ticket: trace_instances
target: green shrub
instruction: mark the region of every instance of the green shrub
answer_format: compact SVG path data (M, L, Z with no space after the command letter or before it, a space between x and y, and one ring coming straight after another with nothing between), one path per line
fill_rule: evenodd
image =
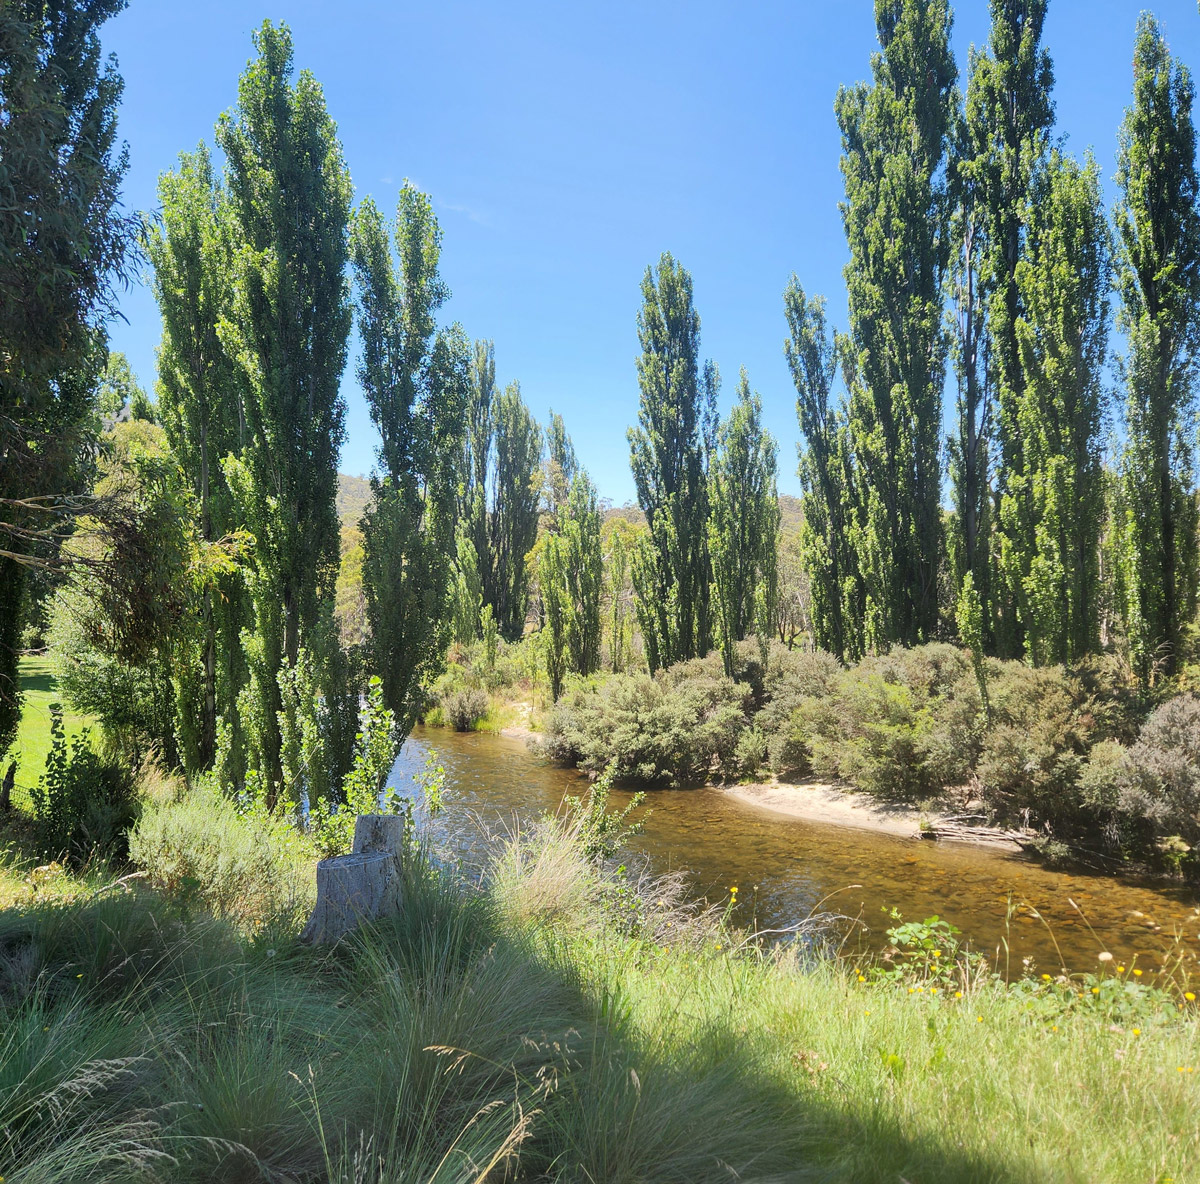
M1200 842L1200 699L1190 694L1176 697L1160 705L1149 717L1122 764L1118 803L1122 814L1133 822L1146 824L1162 849L1185 855ZM1173 844L1166 843L1171 839L1180 840Z
M969 776L983 730L982 705L969 653L944 644L933 644L866 659L856 667L838 672L824 697L804 697L794 711L787 737L794 750L808 748L813 771L823 777L843 780L882 798L910 800L931 796L946 786L963 784Z
M489 702L486 692L479 688L470 688L452 692L441 700L441 710L445 719L456 731L463 732L472 730L475 726L487 713Z
M191 789L161 794L146 803L129 839L129 858L147 874L151 883L184 906L196 905L246 928L275 915L293 924L310 908L315 894L315 852L289 819L273 817L262 807L240 814L234 802L208 782Z
M1072 670L1060 666L1033 668L1019 662L988 661L987 670L991 724L984 738L977 769L985 802L998 815L1062 828L1087 825L1085 795L1095 801L1104 794L1099 760L1090 772L1087 793L1081 780L1091 747L1107 740L1129 740L1135 734L1139 703L1113 661L1091 658ZM1112 756L1102 752L1100 762Z
M618 780L649 785L675 786L702 783L713 777L738 775L737 746L747 722L748 690L723 675L720 656L681 663L652 677L644 674L613 675L603 680L573 680L551 714L543 747L550 757L597 772L610 769Z
M76 865L93 856L123 860L127 852L127 833L137 814L132 779L127 769L96 754L87 731L69 741L65 737L61 707L56 704L51 707L51 745L44 774L31 792L38 847L46 858L66 857Z

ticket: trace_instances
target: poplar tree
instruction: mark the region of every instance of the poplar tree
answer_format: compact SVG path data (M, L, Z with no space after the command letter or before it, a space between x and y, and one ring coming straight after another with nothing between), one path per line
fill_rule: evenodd
M1134 56L1133 102L1121 127L1117 175L1120 197L1115 214L1118 242L1118 288L1121 300L1120 325L1128 337L1129 353L1124 365L1128 432L1123 484L1129 527L1128 625L1131 650L1138 673L1145 682L1176 672L1181 662L1184 630L1195 617L1197 590L1196 493L1192 462L1197 354L1200 350L1200 212L1197 207L1196 136L1193 118L1194 88L1190 72L1172 56L1159 24L1145 13L1139 20Z
M484 573L485 603L492 606L501 635L510 642L521 639L528 608L528 567L525 558L536 542L541 491L542 431L521 398L519 385L513 382L493 402L491 435L494 461L494 501L488 517L487 547L490 561Z
M158 186L161 215L147 227L147 250L153 269L153 287L164 326L158 356L158 404L167 439L190 481L199 509L199 535L205 542L216 543L241 525L221 464L225 457L239 452L245 440L245 417L232 361L220 338L219 327L229 310L233 243L225 194L204 143L193 153L182 153L177 170L162 174ZM225 718L235 736L232 741L240 752L240 723L234 704L247 675L238 638L245 618L240 580L234 575L221 577L217 588L205 588L200 611L201 715L198 731L199 761L206 768L214 759L218 716Z
M1015 271L1022 312L1015 325L1025 388L1013 412L1022 444L1020 468L1009 471L1000 501L1001 565L1007 585L1017 591L1016 609L1029 660L1039 664L1073 662L1098 648L1099 577L1098 558L1103 501L1100 431L1103 423L1110 275L1107 223L1102 206L1099 173L1093 159L1081 165L1055 150L1034 179L1033 199L1024 254Z
M459 478L458 513L460 544L457 548L456 581L464 592L459 601L462 614L455 629L465 628L469 606L477 582L480 610L489 589L491 563L488 534L488 491L493 430L492 413L496 393L494 346L491 341L476 340L469 375L464 435ZM478 636L479 622L478 615L471 627L471 638ZM468 556L462 549L461 539L470 545L472 555Z
M881 50L872 56L872 83L840 89L835 106L843 143L842 169L846 196L841 208L851 259L845 269L852 339L849 429L863 499L860 559L865 589L865 636L868 647L919 643L933 636L938 624L938 575L941 546L940 491L941 402L946 360L942 289L950 248L945 160L956 73L949 42L951 19L947 0L876 0L875 15Z
M639 425L628 430L633 474L639 502L647 518L647 530L633 556L633 576L639 620L651 671L708 653L712 639L709 598L711 579L707 532L708 506L707 471L714 440L718 376L710 362L701 369L698 359L700 319L694 308L691 276L669 253L662 254L657 269L647 267L642 283L643 304L637 320L641 353L637 365L640 394Z
M381 675L384 701L395 714L401 735L406 735L419 714L419 686L437 673L444 658L449 622L450 556L455 546L456 501L469 378L469 342L458 327L439 333L434 316L449 294L438 273L442 235L428 197L406 181L399 196L394 233L396 262L382 215L371 199L365 199L353 216L351 250L358 291L358 323L364 353L357 374L381 440L378 450L379 473L372 475L372 500L362 520L364 554L363 580L377 672Z
M548 512L557 523L563 514L575 476L579 471L578 462L572 440L566 430L562 416L551 411L546 432L547 455L546 468L545 493Z
M802 511L800 549L803 566L809 575L814 644L844 660L855 661L864 654L864 596L855 543L858 497L846 418L832 404L831 393L838 363L836 342L827 329L824 298L808 298L794 275L783 295L789 335L785 343L785 354L797 394L796 411L802 441L798 448Z
M762 399L751 390L745 368L740 371L737 401L728 418L720 425L709 475L710 506L709 539L713 579L713 596L726 674L733 676L737 642L754 633L764 637L772 630L778 589L777 560L780 511L776 478L778 449L772 435L762 426Z
M1052 62L1041 43L1047 0L991 0L992 26L987 50L971 54L960 160L955 168L962 187L961 201L969 202L974 229L971 264L978 250L978 299L984 307L987 393L980 391L977 368L974 372L975 391L964 390L966 414L973 406L976 425L991 423L995 443L987 460L996 462L995 482L999 497L1009 493L1009 475L1025 471L1019 411L1027 388L1016 328L1025 311L1015 273L1027 240L1032 179L1049 148L1050 132L1054 122ZM1002 656L1015 657L1024 653L1024 642L1015 604L1021 589L1006 585L995 571L981 581L979 550L983 528L978 528L971 547L963 534L964 557L971 561L961 569L974 571L974 592L990 607L989 616L995 646ZM952 456L959 501L983 513L977 483L984 460L977 448L972 465L970 440ZM977 339L969 350L970 362L978 367Z
M56 561L58 542L69 528L69 517L85 506L79 497L88 486L95 458L93 401L96 381L105 364L104 323L115 310L115 297L134 227L119 209L119 191L128 156L117 140L117 110L124 85L114 63L101 57L100 30L106 20L126 8L123 0L26 0L0 5L0 291L0 754L14 737L19 716L18 655L29 567Z
M221 117L216 138L226 157L229 206L236 236L231 307L221 334L237 365L246 417L246 443L240 459L227 468L255 540L248 583L255 614L254 634L247 638L253 690L244 712L253 722L254 765L266 780L269 798L282 781L281 680L296 669L302 646L328 653L340 534L335 507L337 458L344 435L344 405L339 393L352 317L346 275L351 182L321 88L310 72L301 70L294 83L291 32L267 21L253 37L259 55L240 77L237 109ZM327 710L336 710L330 672L325 664L316 679L325 692Z
M601 640L601 600L603 588L602 514L596 488L586 472L577 469L571 484L562 525L566 583L570 613L567 632L567 641L571 667L574 672L585 676L599 671Z

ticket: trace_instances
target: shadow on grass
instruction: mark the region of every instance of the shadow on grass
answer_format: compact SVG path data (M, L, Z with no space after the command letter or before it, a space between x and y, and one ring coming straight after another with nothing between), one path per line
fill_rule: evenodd
M57 1121L14 1122L0 1133L5 1166L31 1173L100 1130L144 1149L137 1170L104 1179L353 1181L357 1184L484 1180L663 1182L823 1180L981 1182L1034 1181L1036 1172L1002 1166L941 1141L910 1137L876 1115L785 1088L757 1068L750 1045L724 1021L666 1034L642 1029L617 980L598 992L569 954L505 930L487 900L440 875L412 876L400 916L364 929L331 950L313 951L288 938L245 938L152 892L116 889L70 905L45 904L0 912L0 1106L6 1114L59 1114ZM111 1080L88 1079L87 1065L117 1065ZM859 1155L849 1167L845 1148L870 1144L870 1157ZM139 1116L141 1135L122 1133L131 1113Z

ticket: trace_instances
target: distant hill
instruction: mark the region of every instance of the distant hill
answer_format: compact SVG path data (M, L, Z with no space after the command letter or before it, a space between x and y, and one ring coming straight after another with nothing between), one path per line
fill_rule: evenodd
M370 500L371 492L369 482L363 478L338 473L338 489L336 497L336 509L340 523L346 525L356 525Z
M781 513L780 531L785 535L798 531L802 520L802 510L800 498L789 495L779 495L779 502ZM619 507L610 507L605 514L605 521L622 518L636 526L645 525L645 516L641 509L635 504L630 503Z

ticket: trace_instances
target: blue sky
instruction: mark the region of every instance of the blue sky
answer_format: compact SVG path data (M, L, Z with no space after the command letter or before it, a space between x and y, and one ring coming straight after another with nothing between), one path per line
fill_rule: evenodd
M131 150L124 198L128 209L154 209L156 177L212 131L216 117L235 102L237 77L252 53L250 33L267 16L292 26L297 64L316 73L337 122L358 198L369 193L389 211L406 176L430 193L445 234L441 271L453 293L444 318L495 342L498 380L516 380L537 417L559 411L603 494L619 504L633 496L625 431L637 414L635 321L643 268L668 249L692 271L704 353L722 369L722 407L732 402L739 366L746 365L780 447L780 488L796 494L794 393L783 357L782 290L794 270L808 292L826 294L835 324L845 327L839 138L832 109L837 87L867 77L875 41L871 0L718 3L614 0L606 4L271 0L261 5L239 0L133 0L104 30L126 82L120 129ZM1140 0L1051 0L1045 38L1054 60L1059 131L1077 154L1093 147L1111 197L1118 125L1130 91L1131 53ZM160 320L148 287L127 290L110 336L146 386L152 383ZM375 434L353 378L353 359L342 385L349 409L342 471L367 474L372 464ZM1175 53L1200 70L1200 21L1195 0L1165 0L1155 7ZM965 0L956 7L954 45L962 71L969 46L986 42L987 0Z

